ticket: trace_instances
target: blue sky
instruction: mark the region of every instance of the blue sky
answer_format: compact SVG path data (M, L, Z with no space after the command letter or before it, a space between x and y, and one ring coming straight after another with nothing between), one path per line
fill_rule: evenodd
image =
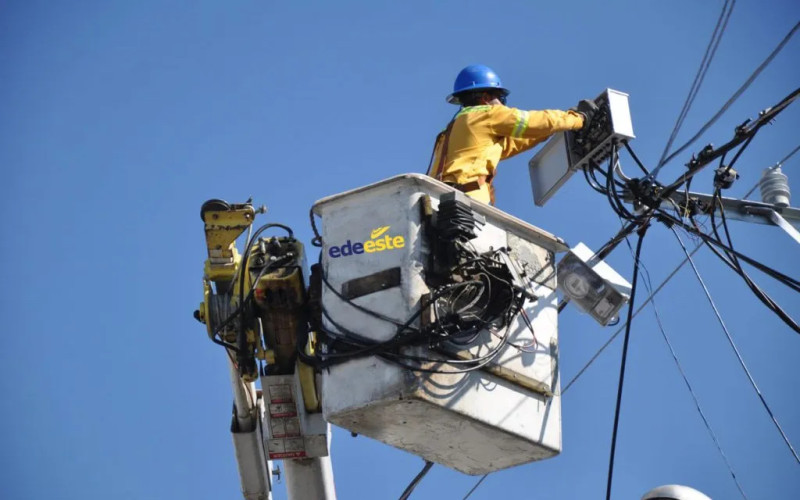
M670 1L545 2L340 2L88 1L70 2L4 1L0 13L0 160L4 238L0 243L5 288L1 304L5 341L0 357L2 395L0 492L6 499L84 499L237 498L239 485L229 432L230 397L225 358L191 316L200 299L204 241L198 207L208 198L264 203L270 211L261 220L288 224L305 243L311 239L307 210L319 198L401 173L425 171L433 139L455 110L444 100L460 67L477 61L492 66L512 91L509 104L529 109L566 108L609 87L629 92L636 136L632 146L648 166L657 161L687 93L723 2ZM716 498L738 498L737 490L705 430L662 339L650 308L634 319L615 471L614 498L635 498L660 483L686 483ZM668 334L732 465L750 499L800 497L799 469L743 375L691 271L684 268L656 299ZM563 453L556 458L490 475L471 498L598 498L604 494L621 344L618 340L563 398ZM695 259L758 384L792 442L800 446L800 402L796 399L800 338L758 302L739 278L703 249ZM719 108L800 18L798 2L739 0L704 85L677 141L686 140ZM606 201L577 176L543 209L533 206L526 164L529 154L502 163L497 180L499 208L574 242L600 247L620 225ZM339 498L396 498L423 464L420 458L336 429L331 448ZM800 39L796 38L692 150L728 141L735 126L795 90L800 80ZM737 164L742 177L727 195L742 196L762 172L800 143L800 105L796 104L761 131ZM736 248L793 276L800 275L797 244L773 227L732 223ZM568 381L612 333L570 307L560 316L562 378ZM670 232L656 225L644 241L643 260L657 285L683 257ZM416 490L414 498L462 498L477 479L436 465ZM755 278L788 311L800 317L800 297L754 271ZM631 255L623 245L608 260L624 276L631 277ZM795 193L800 193L800 154L784 165ZM662 179L676 178L689 154L664 168ZM693 183L694 190L712 191L708 171ZM274 497L286 498L280 484Z

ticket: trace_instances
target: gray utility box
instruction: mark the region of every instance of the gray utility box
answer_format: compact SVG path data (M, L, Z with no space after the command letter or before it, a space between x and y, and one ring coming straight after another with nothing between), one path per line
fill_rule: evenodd
M633 130L628 100L628 94L611 89L607 89L594 100L599 109L587 129L559 133L550 138L547 142L528 163L535 204L542 207L578 169L591 168L592 162L599 165L610 157L612 146L618 146L635 138Z
M471 243L478 252L509 246L510 270L538 300L526 300L522 308L533 326L533 333L520 313L509 325L508 343L489 366L467 373L424 373L396 365L376 356L354 359L322 371L321 386L323 415L326 421L468 474L481 474L557 455L561 449L561 412L559 383L556 285L554 253L569 250L561 239L485 204L470 199L471 208L487 220ZM322 269L330 285L344 296L355 296L351 302L402 323L417 313L428 288L424 280L432 246L422 231L422 203L427 194L436 210L440 196L454 189L423 174L405 174L321 200L312 208L322 219L323 234ZM334 324L376 342L393 338L398 326L362 312L323 285L322 304L328 317L323 321L327 330L340 333ZM498 344L497 333L484 330L476 341L460 353L462 357L479 357ZM351 294L354 284L367 282L370 276L384 276L383 285ZM431 364L424 367L453 371L452 365ZM416 355L430 354L426 347L415 347Z

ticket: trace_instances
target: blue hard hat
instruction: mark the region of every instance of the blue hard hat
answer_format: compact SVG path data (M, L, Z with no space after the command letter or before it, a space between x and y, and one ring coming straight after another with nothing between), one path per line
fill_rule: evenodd
M509 94L508 90L504 88L500 79L496 73L487 66L479 64L470 65L461 70L456 79L454 84L453 93L447 97L447 101L452 104L460 104L457 94L467 91L482 89L494 89L502 91L504 96Z

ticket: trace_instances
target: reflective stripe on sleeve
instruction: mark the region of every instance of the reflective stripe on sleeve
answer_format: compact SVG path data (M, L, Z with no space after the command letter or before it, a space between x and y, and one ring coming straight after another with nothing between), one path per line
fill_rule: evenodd
M516 110L517 115L517 119L512 135L513 137L517 138L521 137L528 127L528 111Z

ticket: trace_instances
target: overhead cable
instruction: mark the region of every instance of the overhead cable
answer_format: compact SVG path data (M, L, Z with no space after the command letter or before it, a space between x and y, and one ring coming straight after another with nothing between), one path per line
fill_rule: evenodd
M626 323L626 329L624 339L615 411L607 481L606 500L611 500L611 491L613 479L613 472L615 459L616 441L618 430L626 364L630 335L630 327L632 320L633 308L639 273L639 267L642 245L647 227L646 222L639 233L634 260L634 267L631 290L628 309L628 317Z
M627 327L628 321L622 324L569 381L565 385L558 395L563 396L600 356L605 350ZM639 314L677 273L703 246L704 242L700 241L691 251L649 295L636 310L631 317L632 318ZM603 246L602 250L612 249L635 229L635 224L630 223L623 228ZM463 499L467 500L489 475L485 473L476 483ZM800 144L777 163L782 164L789 160L800 148ZM741 197L745 200L758 189L758 181ZM566 303L562 302L559 308L559 312L565 307ZM603 255L609 253L604 251Z
M426 460L424 466L420 472L415 476L399 498L399 500L404 500L408 499L411 494L416 487L422 479L428 472L433 466L433 462Z
M680 112L670 136L657 165L663 164L664 160L668 153L697 95L726 28L735 4L735 0L726 0L722 7L718 20L697 72L691 86L685 102Z
M800 465L800 458L780 425L757 385L745 363L722 318L716 306L706 285L680 237L674 227L671 228L687 258L711 306L718 321L724 332L726 337L750 383L758 396L763 406L769 415L782 438L796 460Z
M682 152L691 145L711 127L747 89L752 83L780 52L786 44L800 27L799 21L787 34L772 52L756 69L748 78L740 88L735 92L714 116L700 128L701 129L685 143L660 162L652 172L651 176L655 177L662 167Z
M653 310L658 328L667 346L679 372L691 396L695 406L717 450L722 458L742 497L747 500L747 496L737 478L732 466L722 448L720 443L700 405L699 401L678 358L677 354L667 334L655 301L653 298L652 303ZM648 292L653 296L652 286L650 275L643 263L641 262L642 272L644 279L643 283ZM634 251L628 240L627 243L633 257Z
M763 290L755 283L752 280L742 267L738 258L737 252L723 249L729 260L723 259L745 282L758 299L777 315L789 326L798 333L800 333L800 325L784 310ZM721 198L718 188L715 193L715 200L719 200L719 207L722 223L728 244L728 248L733 249L733 245L724 209L721 202ZM800 292L800 283L791 283L788 279L780 278L773 275L773 277L782 283L793 288L795 291ZM722 259L722 256L718 251L713 252ZM717 231L714 232L717 238L721 240ZM712 222L714 221L712 212Z
M768 123L800 95L800 88L795 90L775 106L763 111L754 122L748 121L738 127L734 139L715 150L709 146L701 153L700 158L693 158L689 165L689 171L680 176L676 181L661 190L659 199L665 199L681 186L688 182L706 165L746 141L748 142L762 126ZM564 394L624 328L626 332L617 404L607 487L607 497L609 499L613 475L613 465L625 360L631 320L677 272L704 243L699 243L691 253L672 272L634 313L633 308L633 299L638 271L638 262L642 239L641 234L637 245L636 264L627 320L564 388L560 395ZM709 128L747 88L758 75L774 58L800 26L799 21L774 51L756 70L745 83L723 107L694 137L661 163L646 178L654 178L661 167L685 149ZM601 259L615 248L618 244L635 230L643 231L648 213L638 216L624 227L595 254L593 258ZM606 189L594 175L594 166L586 176L587 181L593 189L607 195L613 189L614 181L608 177L614 175L615 159L612 154L609 170L606 174ZM469 497L486 478L489 474L485 474L477 483L464 499ZM638 166L646 171L640 161L632 154ZM566 305L566 300L558 307L558 312L562 311ZM746 194L745 199L756 189L757 184ZM618 216L625 217L623 211L617 211ZM786 158L792 155L797 151L792 151ZM617 208L612 201L611 208ZM650 214L657 210L649 209Z
M724 158L727 153L743 143L750 141L760 128L769 123L800 96L800 88L797 88L775 105L760 112L758 118L752 121L748 119L736 128L734 137L726 143L716 148L709 146L705 148L687 164L688 169L673 182L663 188L660 194L661 199L664 199L697 174L710 163L720 157ZM651 175L655 176L655 169Z
M795 154L800 150L800 144L793 149L793 150L782 159L775 164L779 166L782 165L787 161Z
M482 476L479 480L468 493L464 496L462 500L467 500L472 494L481 484L488 476L490 474L488 473Z
M562 396L575 383L594 362L607 347L612 343L625 328L627 324L622 324L612 335L571 379L567 383L561 391ZM685 257L658 286L634 313L634 318L675 275L685 264L689 262L689 258ZM704 244L701 240L688 255L693 257ZM755 183L742 198L747 199L758 187L758 183ZM800 146L783 158L782 162L787 161L800 147Z

